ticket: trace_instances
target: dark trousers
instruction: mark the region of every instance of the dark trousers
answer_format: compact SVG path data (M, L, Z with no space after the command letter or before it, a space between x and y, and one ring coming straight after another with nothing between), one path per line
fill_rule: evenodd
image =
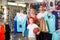
M5 24L5 31L6 29L5 36L5 40L10 40L10 28L9 24Z
M10 33L5 33L5 40L10 40Z
M36 35L36 40L52 40L52 34L47 33L43 32L42 32L38 35Z

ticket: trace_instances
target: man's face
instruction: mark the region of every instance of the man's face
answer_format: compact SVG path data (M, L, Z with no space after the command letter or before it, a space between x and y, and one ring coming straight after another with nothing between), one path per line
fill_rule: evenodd
M39 11L43 11L43 6L40 6L39 9Z

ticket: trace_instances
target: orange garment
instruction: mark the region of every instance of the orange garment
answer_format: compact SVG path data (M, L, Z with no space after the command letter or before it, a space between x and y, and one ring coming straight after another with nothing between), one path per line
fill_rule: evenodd
M34 20L34 24L35 22L36 24L37 18L36 16L33 17L30 15L28 18L28 19L31 18L31 16ZM28 24L30 24L29 20L28 20Z
M5 31L4 28L4 24L0 24L0 40L4 40L4 35Z

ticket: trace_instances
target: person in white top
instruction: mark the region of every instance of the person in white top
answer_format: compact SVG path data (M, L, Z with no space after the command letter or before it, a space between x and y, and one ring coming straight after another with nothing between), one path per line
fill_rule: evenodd
M44 17L48 12L46 11L45 10L43 6L41 4L39 8L39 13L37 15L37 19L40 19Z
M37 14L37 18L39 22L39 26L41 26L41 25L42 24L44 23L42 23L40 24L40 21L42 22L42 19L44 19L44 16L48 13L44 8L42 5L42 3L39 7L39 13ZM43 35L43 32L40 32L40 34L36 36L36 40L43 40L45 39L40 37ZM43 29L41 27L39 28Z
M36 40L36 37L33 31L35 27L36 28L39 28L38 25L34 24L33 18L31 18L29 19L30 23L27 27L27 28L29 31L28 36L28 40Z

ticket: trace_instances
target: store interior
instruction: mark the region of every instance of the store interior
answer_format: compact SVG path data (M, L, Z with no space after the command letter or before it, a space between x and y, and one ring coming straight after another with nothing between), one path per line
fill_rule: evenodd
M11 31L12 34L11 35L15 36L15 35L13 35L14 32L14 19L17 13L19 13L20 11L21 7L24 11L25 14L29 15L29 11L30 11L29 9L32 8L33 5L35 8L38 14L39 13L38 9L39 9L40 4L43 4L45 6L45 8L48 12L49 8L53 8L54 10L57 11L57 14L58 14L58 28L60 29L60 0L53 0L53 1L52 0L42 0L42 1L39 1L39 0L37 1L37 0L36 1L35 0L30 0L28 1L28 0L23 0L21 1L21 0L18 0L18 1L17 0L13 0L11 1L11 0L5 1L5 4L2 1L0 1L0 22L5 20L4 19L7 19L8 22L10 27ZM2 14L4 14L5 15L4 18L2 18ZM20 34L17 34L17 35L20 35ZM33 1L35 1L33 2ZM2 3L1 3L2 2ZM3 4L2 4L3 3ZM13 39L12 40L13 40Z

